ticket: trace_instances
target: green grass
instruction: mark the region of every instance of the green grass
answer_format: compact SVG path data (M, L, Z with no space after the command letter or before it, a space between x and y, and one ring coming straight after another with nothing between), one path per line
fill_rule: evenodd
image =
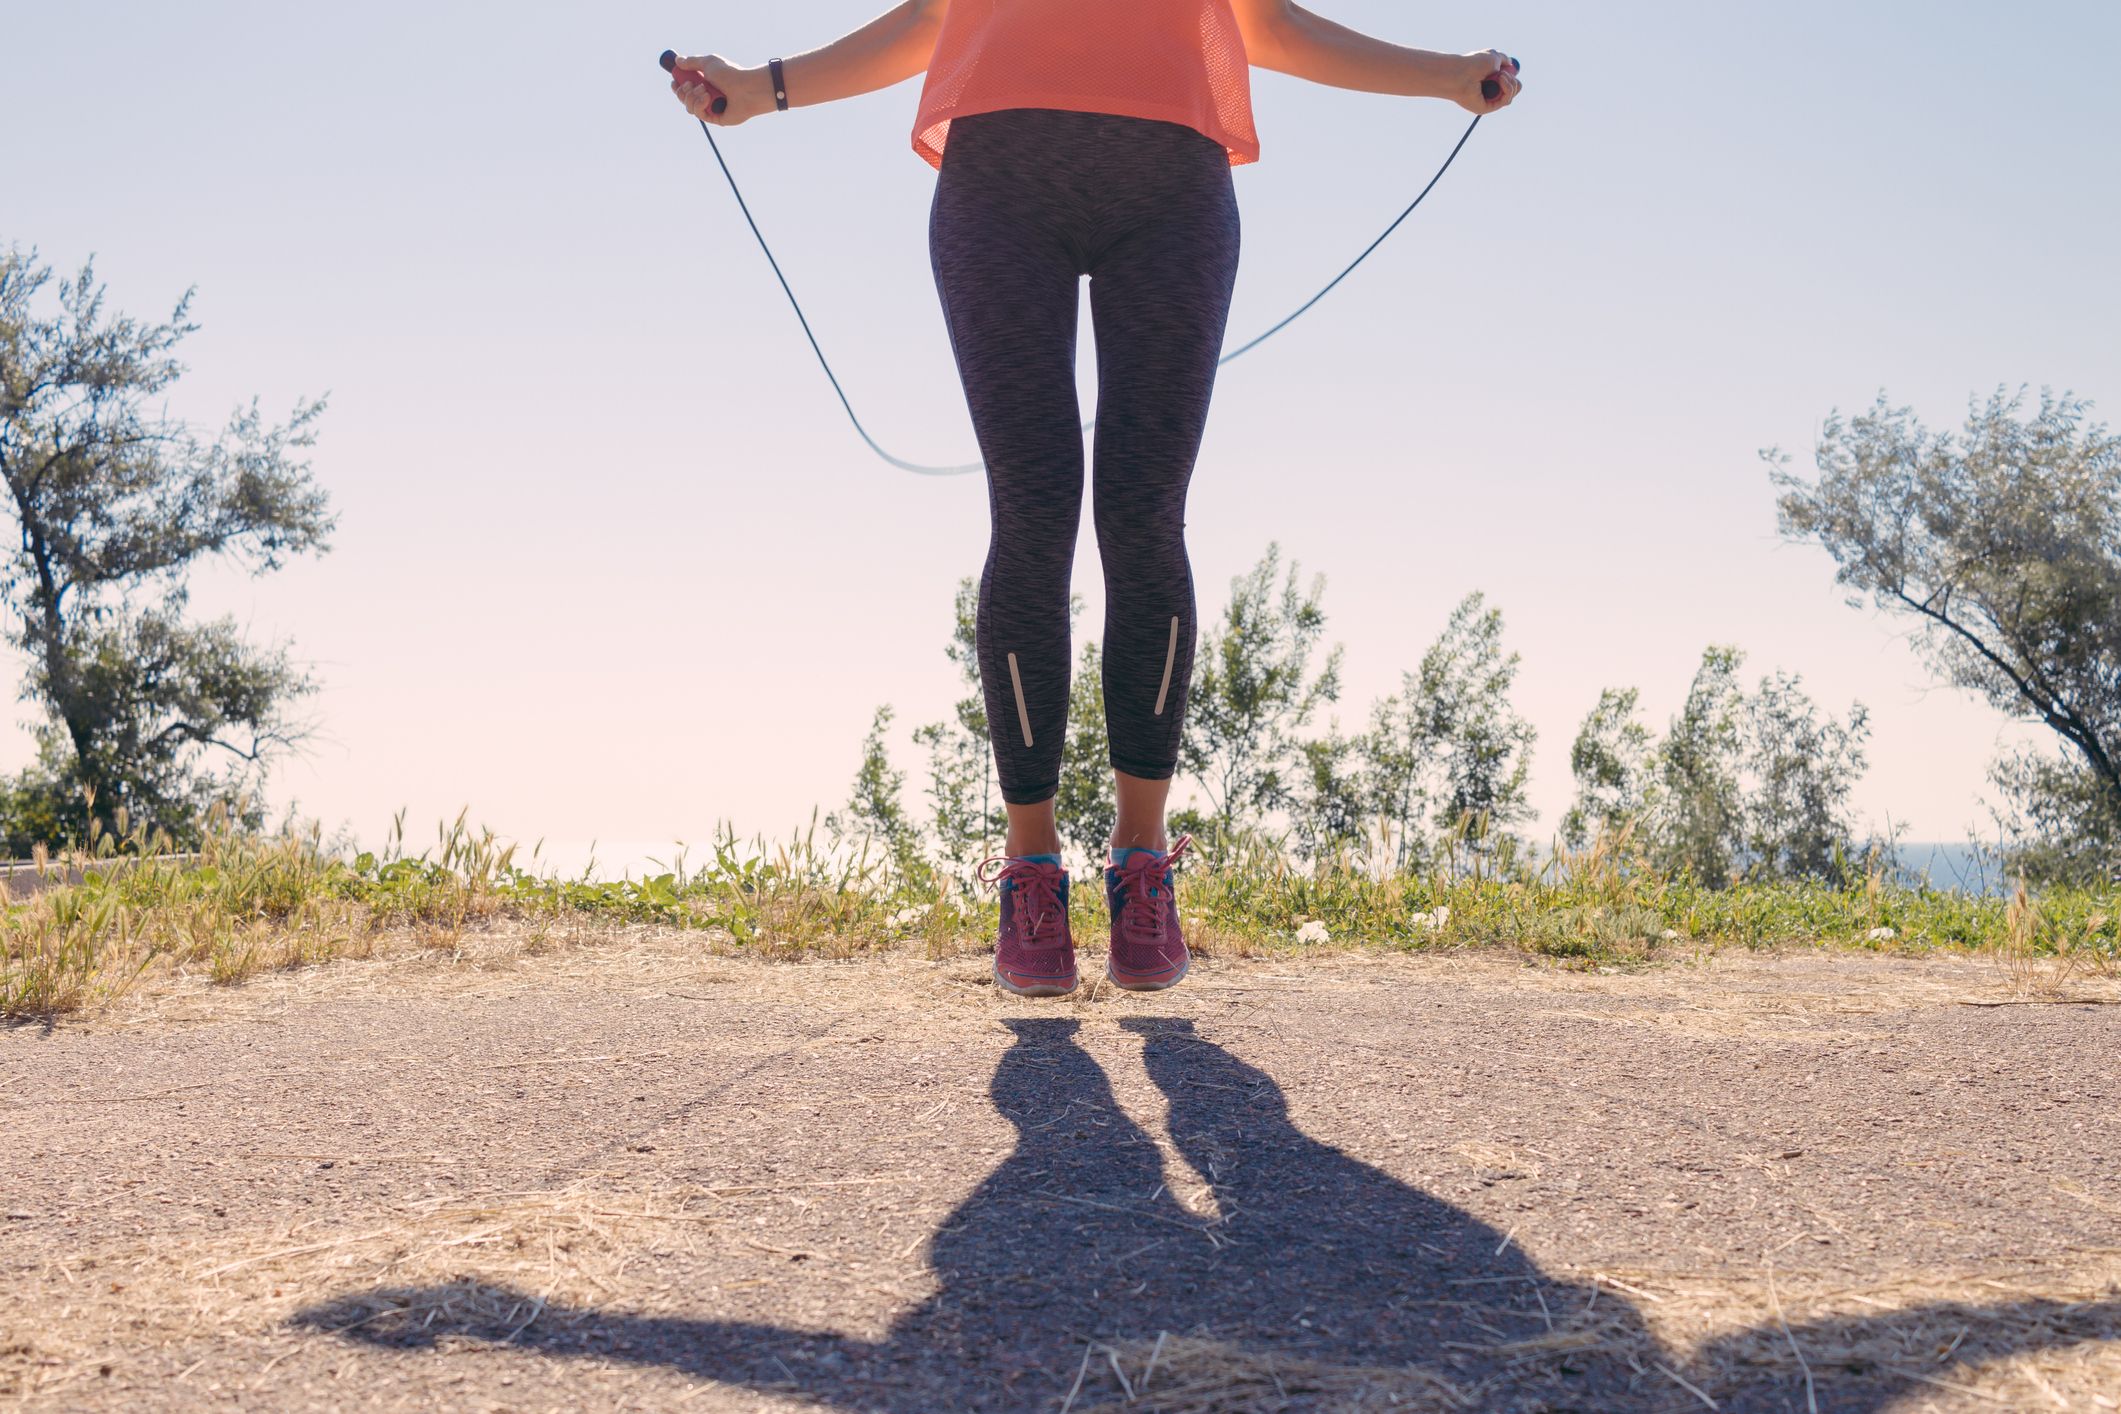
M841 956L882 948L917 947L937 956L980 946L995 925L993 894L937 874L908 880L875 856L835 857L805 832L780 845L719 834L705 857L645 878L607 881L536 872L462 815L417 856L405 853L399 834L382 854L340 855L311 838L211 830L194 859L171 859L140 838L97 837L91 850L38 863L83 876L6 905L0 932L0 1017L39 1018L98 1004L155 972L182 971L232 983L265 970L372 953L384 939L405 938L434 949L454 949L469 929L513 919L536 931L580 923L649 924L699 931L703 945L778 957ZM1278 953L1353 946L1409 950L1505 947L1581 965L1654 960L1658 955L1716 947L1833 946L1897 952L1994 951L2016 961L2049 956L2104 972L2121 970L2121 900L2112 892L2059 891L2012 900L1893 885L1877 875L1851 887L1769 882L1716 890L1621 864L1602 849L1553 859L1534 877L1493 877L1470 871L1382 875L1348 859L1311 869L1253 845L1187 866L1181 899L1190 934L1211 952ZM1076 890L1073 923L1080 938L1098 938L1105 928L1101 889Z

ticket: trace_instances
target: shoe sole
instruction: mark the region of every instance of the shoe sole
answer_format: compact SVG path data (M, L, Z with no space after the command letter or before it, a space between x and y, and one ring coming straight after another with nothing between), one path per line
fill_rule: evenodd
M1124 975L1114 970L1108 960L1107 977L1115 986L1127 991L1148 992L1168 989L1182 981L1190 969L1190 954L1179 966L1176 972L1166 978L1160 974Z
M1078 975L1071 975L1064 984L1060 982L1020 983L1013 981L1004 972L997 961L992 971L997 985L1014 995L1030 998L1042 998L1068 995L1077 989L1081 983Z

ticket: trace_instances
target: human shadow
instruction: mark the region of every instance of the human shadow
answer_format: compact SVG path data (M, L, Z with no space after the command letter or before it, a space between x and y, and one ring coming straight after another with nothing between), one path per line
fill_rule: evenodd
M1688 1356L1662 1349L1623 1295L1545 1273L1507 1234L1300 1131L1270 1077L1174 1019L1123 1022L1143 1036L1146 1070L1168 1101L1170 1140L1210 1191L1190 1207L1171 1192L1159 1146L1118 1107L1103 1069L1077 1043L1072 1019L1007 1021L1015 1035L989 1085L993 1104L1017 1129L1016 1149L946 1219L930 1243L935 1294L901 1314L881 1341L775 1325L544 1306L528 1324L436 1321L450 1293L440 1288L376 1288L301 1311L298 1323L380 1346L418 1346L448 1332L536 1350L660 1365L724 1383L794 1393L825 1407L855 1410L1084 1409L1128 1398L1135 1409L1315 1409L1666 1410L1693 1406L1699 1389L1730 1411L1805 1409L1807 1391L1790 1361L1762 1364L1760 1330L1730 1336ZM2073 1306L2039 1302L1932 1310L1967 1329L1947 1357L1914 1374L1875 1357L1850 1358L1925 1311L1773 1329L1809 1359L1810 1396L1821 1410L1871 1411L1957 1365L2032 1347L2121 1335L2121 1300Z

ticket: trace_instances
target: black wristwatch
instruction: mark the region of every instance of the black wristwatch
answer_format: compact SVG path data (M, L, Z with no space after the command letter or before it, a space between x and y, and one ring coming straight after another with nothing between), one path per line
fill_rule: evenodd
M769 66L777 109L785 112L788 107L788 98L783 70L783 60L779 58L769 59Z

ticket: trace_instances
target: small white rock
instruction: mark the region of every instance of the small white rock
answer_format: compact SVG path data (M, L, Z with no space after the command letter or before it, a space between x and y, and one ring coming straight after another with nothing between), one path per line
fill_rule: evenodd
M1885 926L1871 929L1866 936L1869 941L1893 941L1897 936L1896 930L1889 926Z
M1304 923L1296 932L1296 940L1301 943L1312 944L1323 944L1330 941L1330 934L1325 924L1317 920L1311 920Z
M1668 928L1661 933L1661 938L1665 941L1677 941L1681 936L1676 929Z

